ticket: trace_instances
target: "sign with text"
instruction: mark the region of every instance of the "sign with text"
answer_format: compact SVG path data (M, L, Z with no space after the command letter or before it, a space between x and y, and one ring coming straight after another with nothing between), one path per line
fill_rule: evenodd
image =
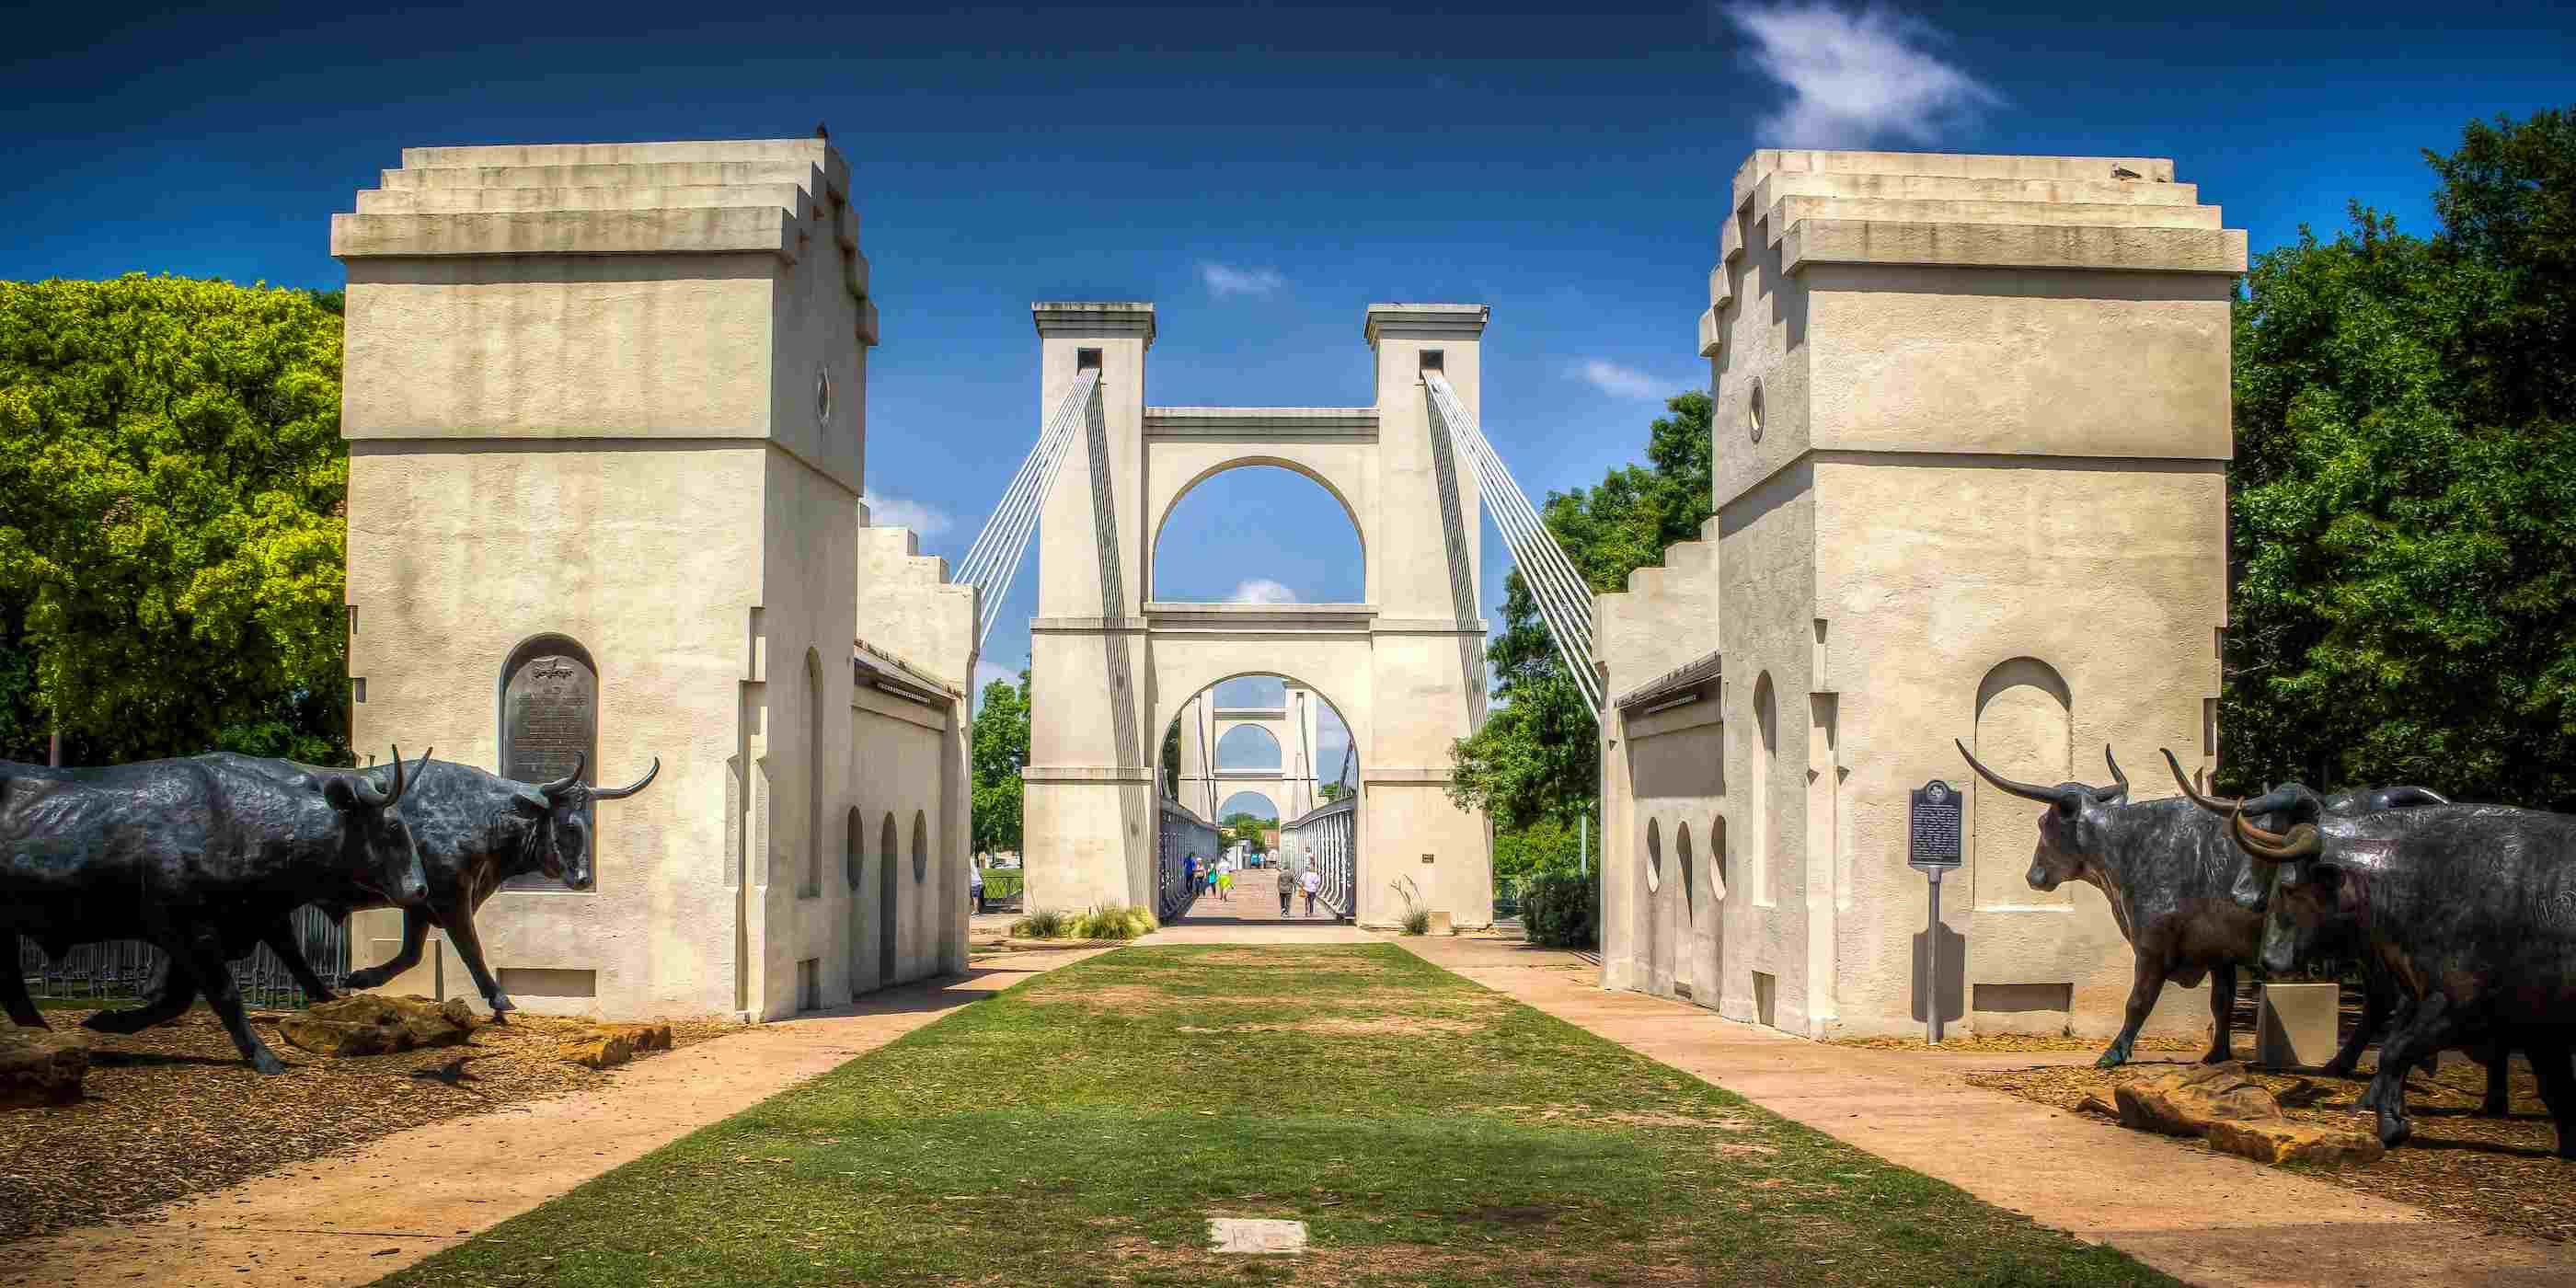
M1909 793L1909 866L1919 870L1954 869L1961 865L1961 837L1964 801L1958 789L1937 778Z

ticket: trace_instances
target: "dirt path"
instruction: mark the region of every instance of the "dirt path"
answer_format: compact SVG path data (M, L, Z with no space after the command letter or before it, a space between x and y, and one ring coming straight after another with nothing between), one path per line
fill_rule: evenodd
M0 1277L6 1288L136 1282L157 1285L352 1285L370 1282L549 1200L602 1173L1038 973L1092 955L1087 950L1016 954L984 960L967 976L876 993L853 1007L752 1028L630 1066L613 1084L500 1112L436 1123L384 1137L357 1152L307 1162L172 1206L147 1223L87 1227L11 1244Z
M1762 1106L2040 1222L2114 1247L2176 1277L2211 1285L2269 1286L2430 1284L2563 1285L2576 1281L2576 1260L2567 1249L2434 1218L2415 1208L2233 1157L2207 1154L1960 1081L1963 1069L2030 1062L2033 1057L1903 1054L1813 1042L1725 1019L1689 1004L1597 987L1598 968L1568 953L1479 938L1393 938L1391 942L1508 996L1747 1097Z

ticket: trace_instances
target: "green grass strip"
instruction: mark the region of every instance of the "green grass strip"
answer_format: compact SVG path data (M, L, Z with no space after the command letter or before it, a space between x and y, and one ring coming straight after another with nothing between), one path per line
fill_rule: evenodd
M1289 1284L1752 1284L2094 1285L2174 1283L2107 1248L2086 1245L1759 1109L1738 1097L1477 986L1388 945L1269 947L1191 946L1120 950L1037 977L619 1169L385 1281L403 1285ZM1302 1258L1214 1257L1203 1245L1209 1215L1290 1217L1308 1222L1314 1247Z

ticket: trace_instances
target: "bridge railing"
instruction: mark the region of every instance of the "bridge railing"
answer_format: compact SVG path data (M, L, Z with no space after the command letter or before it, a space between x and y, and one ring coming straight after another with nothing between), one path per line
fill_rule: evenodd
M1223 846L1217 827L1169 799L1160 799L1156 851L1154 913L1158 921L1168 922L1186 910L1196 893L1188 879L1188 858L1195 854L1203 865L1214 862Z
M1343 918L1352 918L1355 910L1358 796L1354 794L1323 806L1281 826L1280 843L1284 859L1299 873L1310 867L1322 877L1317 899Z

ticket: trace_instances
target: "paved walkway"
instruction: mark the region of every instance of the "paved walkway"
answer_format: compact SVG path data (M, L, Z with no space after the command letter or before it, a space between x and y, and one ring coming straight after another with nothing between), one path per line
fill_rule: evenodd
M1373 943L1377 937L1339 920L1319 903L1315 917L1305 916L1303 895L1293 898L1291 916L1279 916L1274 869L1254 869L1238 876L1230 898L1224 899L1202 894L1179 918L1134 942L1143 946L1220 943L1259 944Z
M879 992L848 1008L763 1025L633 1064L604 1086L503 1111L432 1124L384 1137L355 1153L311 1161L176 1205L153 1222L84 1228L0 1247L0 1285L306 1285L312 1288L369 1283L573 1189L591 1178L1036 974L1105 950L1071 950L988 957L965 976Z
M1689 1004L1597 987L1597 968L1569 954L1496 939L1403 937L1390 940L1441 966L1891 1161L1948 1182L1988 1202L2123 1251L2176 1277L2203 1284L2257 1286L2468 1284L2563 1286L2576 1281L2576 1258L2567 1250L2433 1218L2421 1210L2228 1156L2208 1154L1960 1081L1963 1069L2025 1066L2047 1057L1884 1052L1818 1043L1728 1020Z

